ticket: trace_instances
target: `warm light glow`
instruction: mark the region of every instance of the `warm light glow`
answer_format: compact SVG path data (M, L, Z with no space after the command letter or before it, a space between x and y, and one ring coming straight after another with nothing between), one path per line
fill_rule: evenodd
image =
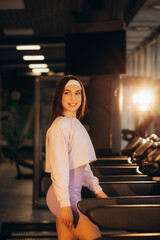
M43 60L46 58L42 55L25 55L24 57L23 55L23 60L27 61L38 60Z
M138 96L137 98L137 93L134 93L133 96L133 103L136 104L137 104L137 100Z
M140 104L145 105L145 104L149 105L151 100L151 96L149 92L141 92L139 95L139 96L138 100Z
M19 45L15 47L17 48L15 49L20 50L40 50L41 49L40 45Z
M34 76L41 76L43 74L40 72L36 72L38 73L34 72L36 73L32 72L31 71L31 75Z
M147 90L142 90L142 91L137 94L138 93L134 93L133 96L133 103L138 105L139 110L144 111L150 110L149 109L150 107L153 103L153 97L151 92Z
M46 64L29 64L29 68L31 69L36 68L47 68L49 66Z
M49 72L49 68L36 68L31 70L33 71L31 72L36 73L43 73L41 72L45 73Z

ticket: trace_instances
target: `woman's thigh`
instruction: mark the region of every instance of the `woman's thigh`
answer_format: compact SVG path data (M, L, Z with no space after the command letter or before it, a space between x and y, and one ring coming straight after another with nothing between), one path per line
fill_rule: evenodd
M78 224L76 228L73 227L72 230L72 232L78 239L83 240L91 240L101 237L101 233L98 227L94 224L85 216L84 216L80 218Z
M60 221L57 217L56 220L56 225L58 237L58 240L78 240L76 239L85 240L93 240L102 236L101 235L99 228L94 224L85 216L84 216L80 218L78 224L76 228L72 227L72 230L70 230L62 223Z
M57 217L56 219L56 226L58 238L58 240L75 240L77 239L73 233L62 223L60 221Z

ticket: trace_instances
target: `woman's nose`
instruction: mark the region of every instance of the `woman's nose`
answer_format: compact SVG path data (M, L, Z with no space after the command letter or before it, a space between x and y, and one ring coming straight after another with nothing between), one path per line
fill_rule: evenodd
M71 100L75 100L76 99L76 95L75 94L71 94Z

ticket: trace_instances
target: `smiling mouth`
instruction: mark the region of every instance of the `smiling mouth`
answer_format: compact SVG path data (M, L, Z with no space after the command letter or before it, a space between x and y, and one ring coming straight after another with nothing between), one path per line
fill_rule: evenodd
M74 107L78 104L76 103L69 103L68 105L72 107Z

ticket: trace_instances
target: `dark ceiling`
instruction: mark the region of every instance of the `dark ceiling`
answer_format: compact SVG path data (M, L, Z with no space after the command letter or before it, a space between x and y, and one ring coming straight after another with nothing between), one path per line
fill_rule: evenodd
M159 31L160 21L160 11L151 7L152 4L160 4L160 0L77 0L0 0L0 69L2 73L15 70L20 73L30 74L28 64L32 62L22 60L23 55L33 55L42 54L46 57L43 62L47 63L50 70L50 74L64 72L65 68L65 38L67 34L104 31L112 31L126 29L126 51L128 56L138 45L156 31ZM16 51L16 45L22 45L24 44L40 44L41 48L40 50L24 51ZM33 63L38 63L37 61Z

